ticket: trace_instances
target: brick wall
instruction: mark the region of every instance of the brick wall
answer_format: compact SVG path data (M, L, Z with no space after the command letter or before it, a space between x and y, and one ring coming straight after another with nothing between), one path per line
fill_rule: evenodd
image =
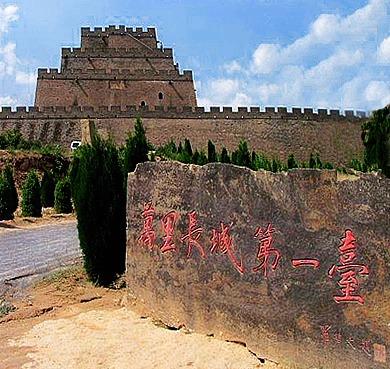
M72 140L81 140L80 119L93 119L99 132L105 137L112 136L118 144L123 144L126 137L126 132L133 130L135 117L141 116L147 132L148 139L156 146L166 143L170 138L174 138L177 144L186 137L190 138L194 149L197 148L207 150L207 139L213 140L219 152L224 145L230 152L237 148L241 136L247 140L250 150L254 149L271 157L275 155L285 161L290 153L294 153L299 162L308 160L311 151L318 151L323 162L328 161L335 164L340 163L347 164L355 155L359 160L363 160L363 146L361 138L361 124L364 120L347 112L347 116L339 116L335 113L319 115L309 111L304 112L296 110L292 113L288 113L282 109L277 113L270 110L262 112L257 108L251 108L250 112L242 110L234 113L230 107L220 111L204 112L203 108L178 110L173 108L151 111L131 106L124 110L119 107L101 107L97 109L76 107L72 109L56 108L30 108L30 112L21 107L15 113L5 108L0 112L0 132L18 125L26 138L35 138L47 142L56 142L68 149Z

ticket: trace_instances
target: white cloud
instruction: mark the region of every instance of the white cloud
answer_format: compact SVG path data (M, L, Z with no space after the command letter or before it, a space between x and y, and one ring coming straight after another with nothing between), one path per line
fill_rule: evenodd
M390 37L388 36L390 19L389 10L390 0L369 0L367 4L344 18L338 14L322 14L308 26L307 33L290 44L284 45L277 43L260 43L249 60L240 59L240 64L235 60L225 64L224 68L229 75L238 71L236 80L225 80L219 83L220 88L208 81L204 81L204 85L208 87L199 101L207 101L216 106L222 101L232 103L240 100L264 106L296 106L348 110L372 110L380 108L390 102ZM216 90L225 90L219 95Z
M390 65L390 36L382 41L379 47L377 55L377 60L378 64Z
M214 94L223 98L228 96L232 94L238 87L238 81L230 79L218 79L220 80L215 80L211 82L211 88Z
M281 54L280 56L281 51L280 46L275 44L260 44L253 54L253 60L251 70L254 73L262 73L266 74L278 69L281 59Z
M18 101L9 96L0 96L0 106L15 106L17 102Z
M4 47L0 49L0 53L3 57L3 58L5 65L6 71L8 75L12 75L19 61L18 60L15 54L16 44L14 43L9 43L4 46Z
M236 72L240 72L244 70L243 69L236 60L234 60L230 63L225 64L224 68L227 72L228 74L232 74Z
M16 82L20 84L24 84L29 85L27 84L34 85L36 82L36 77L34 73L27 73L19 71L17 71L16 74Z
M12 21L14 21L18 19L18 13L17 15L18 7L14 5L10 5L3 8L0 8L0 34L8 31L9 25Z

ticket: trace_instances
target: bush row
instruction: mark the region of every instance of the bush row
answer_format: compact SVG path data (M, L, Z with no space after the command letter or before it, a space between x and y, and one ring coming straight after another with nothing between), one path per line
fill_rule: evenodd
M72 213L72 205L69 179L58 179L56 182L52 173L46 170L44 174L40 185L36 170L32 170L23 184L21 192L22 197L21 202L22 217L42 217L42 206L47 207L52 207L54 206L56 213ZM19 201L11 167L8 163L0 175L0 220L9 220L14 218L14 213L18 206Z

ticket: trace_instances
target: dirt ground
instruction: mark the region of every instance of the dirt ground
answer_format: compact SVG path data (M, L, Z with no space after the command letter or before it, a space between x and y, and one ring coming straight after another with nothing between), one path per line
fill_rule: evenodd
M127 303L125 281L121 280L111 288L94 287L88 280L83 268L79 265L55 273L45 277L25 291L17 291L10 289L7 294L0 299L1 311L9 310L8 314L0 314L0 368L175 368L209 368L224 369L275 368L280 367L270 362L263 363L243 346L192 332L183 327L177 330L146 317L140 317L131 310L131 304Z
M55 214L54 208L42 208L42 218L28 217L21 217L21 212L20 205L15 213L15 218L12 220L0 221L0 233L7 231L11 229L23 229L45 225L54 224L61 222L72 221L76 220L76 217L74 213L68 214Z

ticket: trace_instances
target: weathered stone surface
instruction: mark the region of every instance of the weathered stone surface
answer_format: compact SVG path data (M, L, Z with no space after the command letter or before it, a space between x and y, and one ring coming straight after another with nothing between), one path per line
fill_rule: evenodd
M390 322L389 296L390 200L390 180L370 175L342 178L338 177L335 171L293 170L286 174L275 174L262 171L256 172L230 165L212 164L201 167L170 162L140 164L134 173L129 174L127 214L127 271L132 295L137 302L138 308L171 325L185 324L188 328L245 343L260 356L279 362L288 362L310 367L339 368L380 368L389 366ZM173 210L178 216L173 228L172 240L177 250L161 251L168 232L160 220ZM258 254L262 243L265 254L267 234L263 234L263 244L255 233L261 228L265 233L269 223L275 231L268 252L268 260ZM356 239L355 257L340 253L341 238L348 236L349 230ZM231 244L222 242L213 249L213 228L221 235L221 221L227 229L225 241L231 236ZM196 210L196 223L191 228L194 244L189 252L189 212ZM155 213L147 220L142 214L144 204L151 203ZM352 270L356 272L341 286L341 274ZM347 295L358 301L334 301ZM328 275L332 266L337 266L332 276ZM381 363L383 349L387 363ZM364 275L364 267L368 267L369 275ZM263 268L253 269L265 262ZM339 260L344 255L344 265Z

